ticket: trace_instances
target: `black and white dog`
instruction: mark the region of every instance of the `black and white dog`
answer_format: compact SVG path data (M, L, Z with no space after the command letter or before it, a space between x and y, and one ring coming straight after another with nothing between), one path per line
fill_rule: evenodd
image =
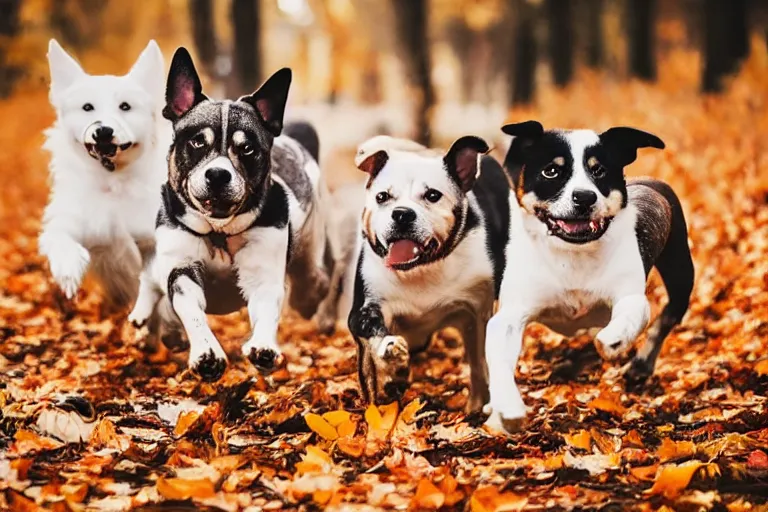
M471 372L470 394L467 406L468 410L479 410L489 397L484 345L486 324L492 313L505 263L504 250L507 240L509 216L509 182L500 165L491 156L483 156L489 149L484 140L466 135L456 141L445 154L381 137L360 147L370 155L358 160L358 167L368 174L366 201L362 216L363 239L359 254L348 326L358 345L358 371L364 398L372 402L396 397L407 385L409 377L409 352L426 346L435 331L452 325L461 331Z
M150 331L175 334L182 325L190 342L189 367L205 380L218 380L226 366L227 357L207 323L205 313L226 314L247 305L253 332L241 350L257 368L267 372L280 365L283 359L277 344L277 330L285 293L286 276L291 290L289 304L307 318L313 315L328 289L328 271L325 267L326 231L321 204L325 189L315 155L295 139L283 135L283 117L292 74L288 68L276 72L256 92L235 101L213 101L205 97L189 53L180 47L174 55L168 78L164 115L173 122L174 140L168 156L168 180L162 190L163 202L157 220L155 257L142 275L139 298L129 318L137 327L149 322ZM317 136L307 125L297 132L308 136L307 146L317 147Z
M498 313L489 321L486 346L489 369L490 401L486 410L492 428L518 429L526 411L514 377L526 325L534 320L570 337L580 329L601 328L596 335L596 346L605 359L613 359L627 352L649 322L650 308L645 294L646 280L652 266L657 268L667 288L669 303L651 327L645 344L640 348L625 376L629 379L643 379L652 373L664 339L686 313L694 279L694 269L688 245L687 228L680 202L668 184L652 179L625 180L624 168L636 159L638 147L665 148L659 137L632 128L616 127L599 134L589 130L544 130L537 121L505 125L501 130L514 138L504 164L513 182L516 199L511 201L510 241L506 253L508 262L501 287Z

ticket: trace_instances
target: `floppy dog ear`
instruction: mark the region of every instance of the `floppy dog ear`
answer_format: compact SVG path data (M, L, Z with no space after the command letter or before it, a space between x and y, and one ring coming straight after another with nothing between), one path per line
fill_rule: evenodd
M85 72L75 59L67 53L55 39L51 39L49 43L47 56L49 63L51 81L50 88L50 95L52 101L73 84L77 79L87 76Z
M599 135L601 142L618 161L623 166L629 165L636 160L637 154L637 149L642 148L651 147L659 149L665 149L665 144L661 139L653 134L629 127L615 127L611 128Z
M385 165L389 159L389 156L387 152L383 150L379 150L365 158L365 159L359 162L357 166L360 170L368 174L372 181Z
M166 105L163 111L163 116L173 122L179 119L196 105L208 98L202 94L202 86L189 52L183 47L179 47L174 54L170 68L166 88Z
M142 87L154 97L161 95L163 85L164 61L163 55L155 40L150 40L145 48L140 55L128 74L129 77L136 80Z
M530 146L539 138L543 135L544 131L543 127L538 121L530 120L525 122L508 124L504 125L501 129L503 133L514 137L511 145L505 158L505 165L512 164L521 164L523 160L525 151Z
M279 136L282 131L283 125L283 118L292 79L292 72L290 68L282 68L271 76L256 92L249 96L243 96L238 100L248 103L254 107L258 113L267 129L275 136Z
M464 193L468 192L473 186L480 173L479 157L489 151L489 145L482 139L475 136L465 136L458 139L453 143L443 159L446 167L450 176L459 186Z

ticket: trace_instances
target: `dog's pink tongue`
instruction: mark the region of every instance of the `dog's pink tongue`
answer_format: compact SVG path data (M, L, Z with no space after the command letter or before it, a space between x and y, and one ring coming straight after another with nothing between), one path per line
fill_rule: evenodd
M386 260L387 265L391 266L406 263L414 259L422 251L419 245L413 241L409 240L398 240L390 245L388 254Z

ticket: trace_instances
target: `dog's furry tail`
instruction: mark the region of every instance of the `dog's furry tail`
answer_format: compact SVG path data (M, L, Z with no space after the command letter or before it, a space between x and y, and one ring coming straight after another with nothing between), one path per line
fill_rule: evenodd
M304 146L314 159L319 163L319 138L316 130L310 123L302 121L295 121L287 124L284 128L282 134L292 138L296 140Z

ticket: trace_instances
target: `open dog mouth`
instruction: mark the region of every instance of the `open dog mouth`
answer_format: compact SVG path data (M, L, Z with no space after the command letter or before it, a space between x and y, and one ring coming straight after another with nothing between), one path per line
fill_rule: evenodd
M388 267L399 270L406 270L412 268L417 265L429 261L430 256L435 253L439 245L436 239L431 238L425 243L420 242L409 238L401 238L399 239L394 239L388 242L388 251L385 260Z
M612 221L612 217L592 218L557 218L550 216L545 210L537 210L536 215L548 228L550 234L570 243L582 244L597 240L604 234Z
M85 147L89 155L100 162L103 167L109 171L114 171L116 167L115 160L118 154L118 151L125 151L139 144L129 142L122 144L115 144L111 142L96 142L94 143L86 142Z

